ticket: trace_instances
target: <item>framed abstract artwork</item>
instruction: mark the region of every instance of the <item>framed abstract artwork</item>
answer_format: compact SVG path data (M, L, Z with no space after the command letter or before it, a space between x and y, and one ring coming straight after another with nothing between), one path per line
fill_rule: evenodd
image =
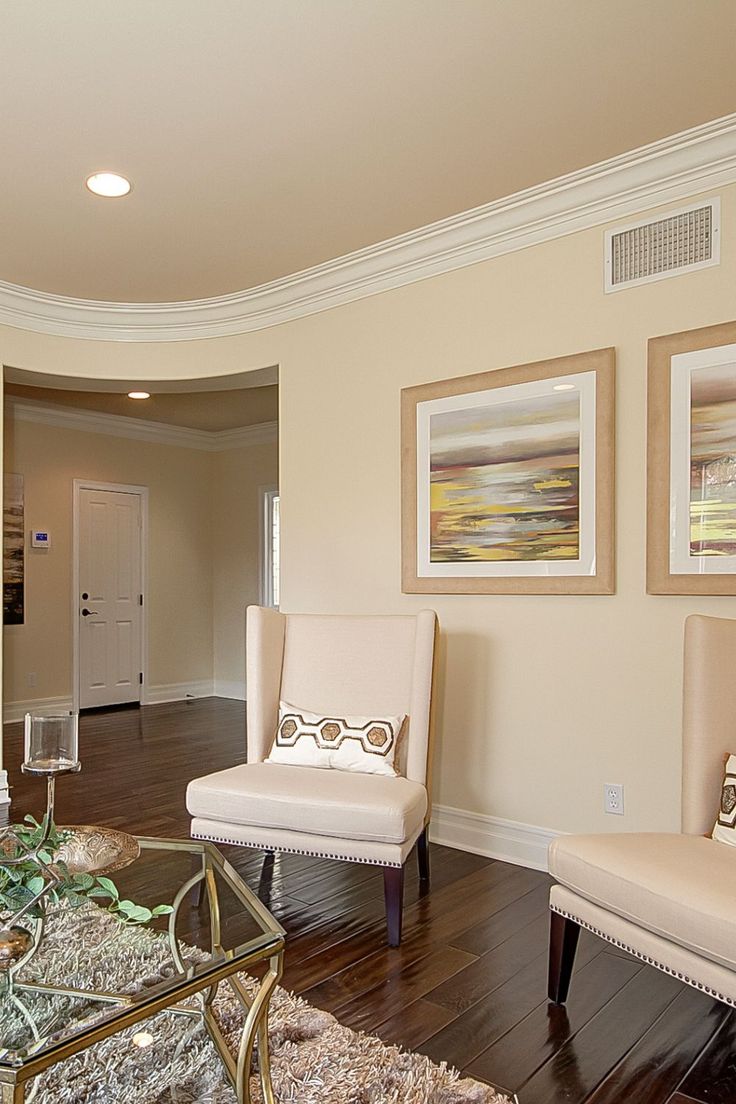
M647 591L653 594L736 594L736 322L650 339L648 353L648 484Z
M24 517L24 479L22 475L5 473L3 477L3 512L4 516L3 535L3 596L4 602L3 621L4 625L22 625L24 621L24 534L25 530Z
M609 594L614 592L614 349L605 349L403 389L402 394L402 590L408 593Z

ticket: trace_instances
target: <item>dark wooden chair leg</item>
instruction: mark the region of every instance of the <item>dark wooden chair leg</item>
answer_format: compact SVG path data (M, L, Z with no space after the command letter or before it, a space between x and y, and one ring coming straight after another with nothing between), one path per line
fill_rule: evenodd
M195 886L193 890L193 907L199 909L203 904L205 897L206 885L205 880L203 877ZM203 870L203 861L202 856L198 854L194 854L191 859L192 875L193 875Z
M388 945L394 947L399 946L401 941L403 910L404 866L400 867L383 867L384 883L384 890L388 935Z
M271 902L275 856L274 851L267 851L264 858L259 880L258 897L267 905Z
M430 862L428 840L428 825L425 826L417 841L417 857L420 882L429 883L430 879Z
M549 971L548 997L554 1004L564 1004L567 999L580 930L580 926L573 920L551 910L550 915Z

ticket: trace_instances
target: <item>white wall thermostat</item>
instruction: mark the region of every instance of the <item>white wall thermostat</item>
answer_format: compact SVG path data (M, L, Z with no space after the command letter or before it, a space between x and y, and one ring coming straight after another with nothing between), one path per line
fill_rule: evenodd
M50 532L43 530L34 530L31 531L31 547L35 549L48 549L51 545L51 541Z

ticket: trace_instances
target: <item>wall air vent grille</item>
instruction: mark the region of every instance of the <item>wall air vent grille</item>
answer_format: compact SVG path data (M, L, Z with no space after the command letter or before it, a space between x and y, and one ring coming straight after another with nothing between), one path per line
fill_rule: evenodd
M614 291L718 264L720 259L720 200L713 197L706 202L678 209L655 221L642 221L605 232L605 291Z

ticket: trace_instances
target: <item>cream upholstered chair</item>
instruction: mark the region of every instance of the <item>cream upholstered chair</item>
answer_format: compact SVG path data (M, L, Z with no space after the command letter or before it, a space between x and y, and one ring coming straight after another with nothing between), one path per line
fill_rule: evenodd
M566 1000L579 931L582 926L649 963L732 1006L736 1004L736 847L709 838L718 814L725 760L730 752L736 753L736 620L693 615L686 621L683 737L682 834L622 834L559 837L550 847L550 870L557 882L550 891L551 912L549 997L558 1004Z
M433 610L400 616L292 615L254 606L248 609L246 633L247 762L193 781L187 790L187 808L192 816L191 833L194 838L378 865L383 868L389 942L392 947L400 943L403 897L404 863L416 843L421 879L429 881L427 831L430 815L431 703L437 619ZM324 716L408 716L408 728L397 747L397 777L265 762L277 731L280 700Z

